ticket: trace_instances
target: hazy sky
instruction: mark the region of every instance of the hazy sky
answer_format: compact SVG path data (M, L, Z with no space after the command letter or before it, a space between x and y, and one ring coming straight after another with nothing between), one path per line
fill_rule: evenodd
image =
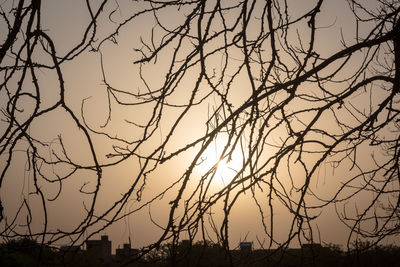
M138 17L126 24L116 37L115 42L106 41L99 52L86 51L73 60L62 64L66 90L66 102L82 121L82 112L88 127L96 131L103 131L110 136L133 141L143 136L143 130L139 126L150 120L155 103L121 106L111 97L111 115L109 111L107 88L103 82L104 78L114 89L134 93L145 93L148 87L155 90L163 85L174 45L159 54L157 61L142 66L146 85L139 76L140 65L132 63L142 56L134 48L143 48L145 43L159 43L165 31L159 27L155 27L155 20L151 13ZM148 175L140 201L136 199L136 188L122 214L136 211L94 236L98 238L102 234L109 234L114 247L131 239L134 247L145 246L158 239L162 231L156 224L166 226L171 200L175 197L178 187L174 187L165 194L158 196L161 192L184 174L201 146L197 145L178 156L160 165ZM31 135L49 145L39 152L50 160L63 155L58 139L60 135L69 158L81 166L93 164L88 144L83 134L64 110L57 109L34 121L29 129ZM43 0L41 9L42 29L53 39L58 57L62 56L81 41L86 26L90 21L88 11L84 0ZM49 228L67 231L77 227L89 202L89 196L80 192L94 190L96 183L96 174L88 170L80 169L62 183L61 193L55 201L48 201ZM345 0L327 0L322 4L321 12L317 14L316 50L323 59L342 49L341 38L354 45L356 28L354 17ZM33 190L32 175L26 162L25 144L21 143L1 188L1 196L6 214L14 214L25 197L29 199L34 216L33 229L41 228L39 198L28 194ZM103 176L95 210L98 215L104 212L130 188L137 176L143 161L134 156L117 165L103 168ZM254 241L265 238L258 208L250 192L242 195L232 210L230 220L230 241L233 248L240 240ZM159 146L183 109L180 105L186 104L199 69L194 68L187 71L180 84L168 100L171 106L164 109L163 118L153 136L143 144L137 152L146 155ZM213 96L193 108L180 123L166 148L166 155L203 136L208 118L219 101ZM321 165L311 184L311 189L324 199L329 199L341 185L343 178L355 175L358 170L345 162L337 169L333 159ZM95 47L124 20L149 6L135 1L109 1L99 19ZM320 215L313 226L320 236L314 236L315 241L345 244L349 232L337 217L334 204L321 209L309 211L313 215ZM189 196L197 184L199 177L212 167L226 142L228 136L221 134L204 153L189 182L187 192L184 198ZM37 72L42 94L41 109L53 105L59 98L58 81L53 70L44 69ZM232 161L228 163L222 161L210 191L210 195L226 185L242 164L243 157L238 146L234 151ZM292 221L292 216L278 199L274 199L275 213L275 239L285 240ZM236 109L252 95L249 82L245 75L239 75L234 82L228 99ZM113 146L124 146L121 142L111 141L105 136L92 133L95 149L100 162L105 164L116 161L116 157L107 157L113 150ZM191 7L171 8L157 13L159 21L172 29L183 24ZM279 168L280 176L289 176L288 167L299 187L303 182L304 174L293 158ZM288 2L290 18L298 17L314 6L317 1L307 0L302 1L292 0ZM286 132L278 127L266 141L272 144L262 157L272 157ZM347 212L351 212L368 204L372 193L366 192L348 202ZM40 172L54 178L54 172L62 176L71 170L64 164L54 166L43 164ZM219 74L224 57L217 53L207 61L207 71ZM360 146L360 168L368 167L372 160L373 149L366 146ZM227 76L233 75L233 71L243 59L239 49L232 48ZM46 199L57 196L60 184L42 181L41 187L46 189ZM297 34L302 35L307 29L307 23L296 23L289 39L298 46ZM363 107L367 96L360 94L352 97L354 107ZM222 219L222 202L211 208L217 223ZM120 101L136 103L140 100L122 93L118 95ZM327 116L319 122L322 128L331 129L332 117ZM34 58L40 62L50 62L50 57L38 52ZM311 104L300 101L289 106L293 111ZM28 113L33 106L33 102L21 100L22 108ZM249 27L249 37L258 32L255 19ZM347 68L350 72L362 55L355 55ZM358 29L361 36L369 30L370 24L366 23ZM225 14L228 21L237 17L235 9ZM197 101L207 94L207 85L201 85L205 87L196 97ZM320 204L316 199L309 195L308 205ZM282 187L290 189L290 179L282 180ZM4 21L0 21L1 42L4 38ZM0 94L1 108L5 106L4 90ZM300 116L305 121L314 116L311 112ZM6 10L14 1L3 1L2 5ZM155 202L140 209L142 205L157 196ZM101 1L90 1L95 11ZM0 166L4 168L6 156L0 157ZM261 190L258 194L260 202L266 201ZM26 83L24 90L33 90L32 84ZM381 97L378 92L372 99L378 102ZM111 120L106 127L102 128L109 115ZM192 44L188 41L182 44L190 49ZM101 60L104 64L104 76L100 64ZM353 117L342 120L352 123ZM310 155L308 161L313 163L314 157ZM344 212L341 204L337 212ZM24 120L23 111L19 119ZM210 230L210 237L216 239ZM293 192L293 198L299 197ZM243 146L247 144L244 137ZM297 127L303 127L300 122Z

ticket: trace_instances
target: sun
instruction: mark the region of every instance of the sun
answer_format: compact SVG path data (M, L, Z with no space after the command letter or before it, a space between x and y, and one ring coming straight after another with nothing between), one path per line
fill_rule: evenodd
M242 169L243 163L243 153L240 153L241 149L237 147L227 146L227 138L220 138L215 141L207 147L200 158L200 161L198 165L199 174L202 176L207 176L211 179L213 179L214 184L222 185L224 186L234 179L235 175Z

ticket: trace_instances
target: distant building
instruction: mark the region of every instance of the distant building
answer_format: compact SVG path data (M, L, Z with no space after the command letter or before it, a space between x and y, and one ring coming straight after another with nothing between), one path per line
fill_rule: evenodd
M251 253L252 249L252 244L253 246L252 242L240 242L240 250L242 254L247 254Z
M123 248L117 248L116 251L116 256L118 260L122 260L131 258L133 256L137 255L139 251L139 250L131 248L131 244L127 243L125 244L123 244Z
M67 253L68 252L77 252L81 250L80 246L72 246L64 245L60 247L60 251Z
M86 246L87 252L90 257L97 258L104 262L110 262L111 260L111 241L109 240L107 235L103 235L100 240L87 240L86 242Z

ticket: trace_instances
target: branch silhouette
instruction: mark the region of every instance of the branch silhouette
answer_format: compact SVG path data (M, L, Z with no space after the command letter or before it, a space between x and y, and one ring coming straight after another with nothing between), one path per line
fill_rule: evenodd
M87 17L76 42L66 49L57 32L45 28L42 24L46 17L41 0L2 2L0 13L6 33L1 41L0 60L1 129L0 134L0 214L1 236L5 239L24 237L40 238L41 245L54 245L67 240L73 245L80 244L111 226L134 216L142 216L148 209L148 220L159 233L157 239L141 249L138 258L150 255L169 241L175 247L184 239L218 242L228 253L232 246L232 214L243 202L258 214L257 220L263 233L257 236L261 247L284 249L295 243L310 243L318 241L318 218L330 208L348 229L347 246L349 250L362 237L373 245L399 234L400 182L399 152L400 8L398 1L374 1L371 6L356 0L347 0L346 7L355 22L351 29L338 29L324 17L328 8L328 1L318 0L302 9L287 0L249 1L157 1L149 0L126 3L105 0L97 5L87 0L84 6ZM96 59L101 84L95 96L74 95L69 67L89 55ZM79 222L67 228L51 224L55 205L61 205L63 195L70 194L70 180L79 188L72 194L81 200ZM99 200L106 191L107 171L125 168L129 163L133 166L130 183L118 196L106 202ZM110 63L114 53L124 50L127 45L130 49L129 60L133 71L131 85L121 85L120 76L125 70ZM61 132L48 139L45 128L57 128L50 116L58 116L57 123L71 125L78 141L70 142L68 134ZM17 196L4 192L14 182L30 185ZM169 209L160 222L150 211L161 204ZM283 240L278 233L280 213L289 221ZM326 47L327 32L341 37L336 46ZM24 165L25 178L13 177L13 168ZM229 167L221 184L219 170L224 161ZM180 170L165 178L158 175L167 168ZM99 115L94 119L92 104L100 98L105 100L95 107ZM57 81L49 93L47 76ZM322 174L327 180L328 191L319 183ZM169 179L162 188L154 186L163 179ZM209 164L210 150L215 154L214 161ZM85 160L76 154L86 155ZM35 130L39 124L42 132Z

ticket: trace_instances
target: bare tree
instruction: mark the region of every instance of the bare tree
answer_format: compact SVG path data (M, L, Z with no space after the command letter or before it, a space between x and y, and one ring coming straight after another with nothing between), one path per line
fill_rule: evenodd
M314 242L319 214L329 207L335 207L337 215L349 229L348 244L361 237L377 242L399 233L400 180L399 175L400 6L398 1L383 0L366 3L356 0L346 0L346 10L354 23L345 29L334 28L338 22L324 19L329 2L318 0L305 7L288 0L252 1L103 1L99 3L85 2L88 19L77 44L60 53L51 32L42 27L43 14L40 0L3 1L1 8L2 25L7 25L8 31L1 41L1 135L0 139L2 238L10 238L27 235L41 238L41 243L52 244L69 237L72 243L80 242L116 223L162 202L169 201L169 213L161 224L149 214L149 219L161 229L158 240L142 249L142 256L167 241L176 245L182 238L212 240L229 249L232 210L249 198L259 215L258 221L264 232L259 237L260 247L286 247L296 240L301 243ZM105 121L89 115L90 98L67 100L68 88L64 67L90 53L99 60L104 103L99 110ZM72 229L64 230L48 223L51 213L48 207L56 202L70 179L87 175L95 178L78 180L84 215ZM118 199L99 205L98 200L104 186L105 170L121 166L127 162L135 162L134 178ZM56 139L46 139L44 133L32 130L33 125L47 122L49 117L62 113L60 120L72 121L82 137L78 144L67 144L61 132ZM19 210L7 210L8 202L15 202L16 197L4 197L5 184L17 179L10 174L12 166L26 161L26 170L32 189L19 197ZM115 66L106 64L115 51L123 51L122 46L129 46L134 80L128 88L120 85L114 75ZM169 184L160 190L151 188L161 178L155 173L164 167L183 163L181 174L170 178ZM290 221L285 238L276 237L277 213L287 213ZM57 79L57 100L49 100L43 73ZM337 35L339 45L330 47L327 37ZM73 151L82 151L89 159L73 158ZM32 229L32 221L41 218L43 227ZM329 191L320 182L323 176L329 178ZM29 201L34 198L41 206L41 211ZM74 101L81 101L81 109L74 107ZM221 175L222 164L227 170ZM193 125L201 126L193 131ZM215 156L210 164L211 153Z

